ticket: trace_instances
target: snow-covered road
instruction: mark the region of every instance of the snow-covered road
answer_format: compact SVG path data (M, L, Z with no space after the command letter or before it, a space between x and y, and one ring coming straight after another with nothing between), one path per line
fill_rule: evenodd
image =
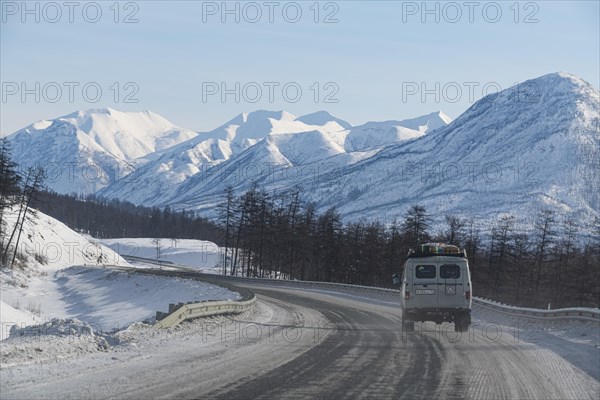
M577 322L580 331L549 333L548 329L539 330L523 321L513 321L487 310L475 309L474 329L457 337L450 325L419 324L414 334L402 336L398 308L387 304L300 290L247 285L258 295L256 310L236 317L220 317L186 323L175 329L156 332L136 325L119 335L119 342L107 351L91 351L56 361L2 368L0 378L3 398L253 398L395 398L464 398L597 399L600 395L600 353L597 336L589 335L589 324ZM577 341L577 332L588 332Z

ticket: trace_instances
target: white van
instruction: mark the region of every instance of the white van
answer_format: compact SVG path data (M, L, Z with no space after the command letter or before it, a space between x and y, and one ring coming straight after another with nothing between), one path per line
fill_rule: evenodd
M429 243L420 246L416 251L410 251L407 260L404 265L401 278L397 273L393 277L394 284L401 285L402 299L402 320L403 330L414 331L414 321L433 321L437 324L444 322L454 322L456 332L466 331L471 323L472 291L469 267L466 252L455 246L438 243Z

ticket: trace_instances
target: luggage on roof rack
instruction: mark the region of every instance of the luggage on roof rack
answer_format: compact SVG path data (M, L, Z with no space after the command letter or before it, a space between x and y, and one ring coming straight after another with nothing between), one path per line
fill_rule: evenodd
M418 246L416 250L410 249L408 255L409 258L420 257L443 256L448 256L461 257L466 258L466 252L463 248L462 251L458 246L442 243L427 243Z

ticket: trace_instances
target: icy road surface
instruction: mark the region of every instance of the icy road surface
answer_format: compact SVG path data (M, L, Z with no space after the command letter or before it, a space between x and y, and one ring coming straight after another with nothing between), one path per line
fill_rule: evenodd
M0 378L3 399L62 398L209 398L238 399L356 398L423 399L439 398L462 399L597 399L600 395L599 372L600 352L596 339L575 341L566 335L564 339L526 325L522 329L489 323L496 317L490 312L476 309L474 329L457 337L451 324L441 326L444 330L436 333L434 324L417 325L427 331L403 336L399 330L400 320L398 309L390 305L364 302L322 293L252 286L259 300L254 311L235 317L221 317L187 323L176 329L157 332L134 326L119 336L120 342L105 352L98 351L59 360L2 368ZM563 348L564 355L557 354L557 348ZM565 357L570 352L576 357Z

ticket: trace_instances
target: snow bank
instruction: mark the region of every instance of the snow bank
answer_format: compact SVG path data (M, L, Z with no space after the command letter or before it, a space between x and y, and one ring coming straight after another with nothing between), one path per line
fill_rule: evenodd
M4 287L2 293L2 314L0 320L2 324L2 340L10 335L15 324L20 328L53 318L77 319L90 324L96 332L108 332L122 329L133 323L143 321L152 321L157 311L167 311L169 303L173 303L209 300L236 300L240 298L239 294L217 286L194 280L147 275L98 268L73 267L54 272L51 276L33 277L28 288L9 286ZM35 310L35 316L7 305L17 303ZM4 314L5 306L10 311Z
M97 331L108 331L122 328L131 323L153 318L157 310L167 311L168 304L192 301L238 299L238 294L217 286L205 284L197 281L131 274L98 268L106 265L130 267L132 266L114 251L73 231L60 222L40 212L28 216L24 226L19 251L25 259L10 270L4 269L0 274L0 341L9 336L13 326L23 327L45 323L53 318L71 319L76 318L92 326ZM177 247L167 248L166 240L164 254L176 262L198 267L213 268L219 259L218 247L211 242L191 241L180 241ZM152 247L151 239L137 241L142 256L148 255ZM11 232L17 218L17 209L7 214L7 232Z
M92 326L77 319L64 319L54 318L49 321L35 325L29 325L25 327L12 326L9 332L9 337L12 338L22 336L28 337L32 336L49 335L59 336L82 335L92 336L94 335Z
M100 351L106 351L113 345L118 343L118 339L112 336L101 333L97 334L91 325L76 319L59 319L55 318L47 322L22 328L14 325L10 330L10 336L0 344L0 368L5 369L12 366L56 362L57 360L75 357Z

